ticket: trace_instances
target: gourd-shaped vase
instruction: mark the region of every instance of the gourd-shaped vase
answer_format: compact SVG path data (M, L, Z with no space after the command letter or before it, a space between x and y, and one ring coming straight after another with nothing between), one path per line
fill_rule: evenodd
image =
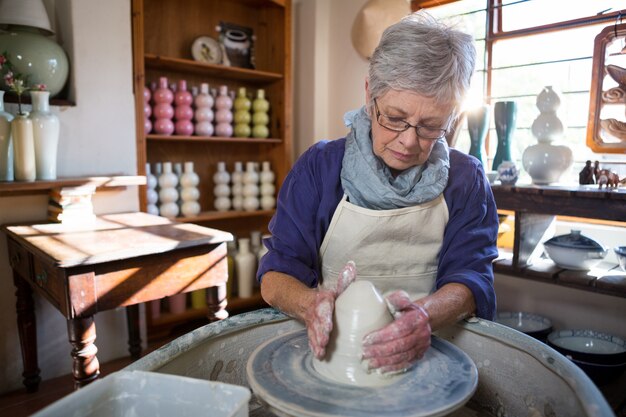
M246 166L246 170L243 176L243 209L246 211L253 211L258 210L260 205L259 194L259 188L258 184L259 180L259 176L255 168L255 162L247 162Z
M191 106L193 100L193 96L187 89L187 85L186 80L178 80L177 89L174 97L175 109L174 116L176 120L175 127L175 133L178 135L189 136L193 134L194 128L192 121L194 113Z
M173 164L173 170L177 177L177 181L176 190L178 194L178 197L176 203L178 205L179 211L179 216L182 212L181 211L182 202L181 195L182 187L181 182L181 178L183 174L183 168L182 163L178 162Z
M49 102L49 92L45 91L31 91L32 111L29 116L33 123L33 134L35 150L36 170L36 178L40 180L53 180L57 178L57 157L60 129L60 122L58 117L50 111Z
M233 105L231 97L228 94L227 86L223 85L219 89L219 94L216 99L216 112L215 116L216 122L216 126L215 131L217 136L224 137L231 137L233 134L233 129L231 124L233 120L233 115L231 110Z
M257 95L252 104L253 113L252 120L253 125L252 132L252 136L256 138L265 138L269 137L269 114L268 116L269 108L269 101L265 97L265 91L264 89L257 90Z
M179 208L177 204L178 194L176 187L178 183L178 179L176 175L173 171L172 164L171 162L163 162L163 172L159 178L158 181L160 187L159 194L160 206L159 211L162 216L170 218L175 218L179 213Z
M534 184L543 185L558 182L563 173L572 166L573 156L570 148L563 145L556 145L552 142L562 137L564 129L562 124L556 113L560 105L560 98L551 86L546 86L537 97L536 105L540 112L539 116L535 120L532 125L531 130L538 143L530 146L524 150L522 158L523 167L531 177Z
M200 93L196 96L194 101L196 108L194 115L196 123L195 126L195 134L199 136L213 136L214 132L213 122L214 116L213 109L214 100L209 91L209 87L208 83L202 83L200 87Z
M498 140L496 151L492 166L492 170L497 170L500 164L505 161L512 161L511 150L511 145L516 126L517 114L517 103L513 101L501 101L494 104L494 119L496 132Z
M4 111L4 102L3 97L5 92L0 89L0 181L14 181L14 156L13 141L11 133L11 122L14 118L12 114Z
M168 86L168 81L166 77L160 77L158 87L155 91L153 96L153 100L155 104L152 112L155 120L153 128L155 133L163 135L171 135L175 129L172 119L174 115L174 108L171 106L175 96Z
M158 194L156 190L158 181L155 175L151 171L151 167L149 163L146 163L146 209L147 213L155 215L159 215L159 210L157 205L159 198Z
M487 132L489 128L489 113L490 107L486 105L480 106L467 112L467 122L470 139L470 147L469 154L477 158L485 168L486 166L486 162L484 156L484 145Z
M199 177L194 171L194 162L185 162L183 175L181 177L181 196L182 202L181 209L183 216L189 217L197 215L200 211L200 205L198 202L200 193L197 187L199 183Z
M270 170L270 162L265 160L262 164L262 170L260 174L260 203L261 209L265 210L269 210L274 208L276 203L275 194L275 186L274 184L275 176L274 172Z
M150 104L152 93L150 89L146 86L144 86L143 99L144 97L144 133L147 134L151 133L152 129L151 114L152 116L152 108Z
M32 120L28 117L28 113L22 113L16 115L11 123L11 127L14 149L14 176L16 181L34 181L36 178L36 168L35 147L33 131L33 125Z
M232 185L231 189L232 195L232 205L233 209L239 211L243 209L243 175L244 175L242 162L236 161L234 165L234 170L232 174Z
M256 256L250 251L250 239L246 238L239 238L239 247L237 255L235 257L235 265L237 272L238 295L242 298L247 298L252 296L253 292L256 268Z
M251 119L250 111L251 107L251 101L246 95L246 89L243 87L239 87L238 94L234 102L234 133L236 137L249 137L251 133L250 123Z
M215 198L214 202L214 206L217 211L228 211L231 207L229 181L230 183L230 174L226 170L226 166L225 162L221 161L217 165L217 170L213 177L214 185L214 194Z

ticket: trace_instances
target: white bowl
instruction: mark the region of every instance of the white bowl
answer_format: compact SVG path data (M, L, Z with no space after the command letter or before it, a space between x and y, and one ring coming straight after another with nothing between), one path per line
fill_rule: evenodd
M604 259L609 251L604 246L592 239L581 234L579 230L571 230L571 233L554 237L543 243L546 252L550 258L559 266L566 269L577 270L589 270Z

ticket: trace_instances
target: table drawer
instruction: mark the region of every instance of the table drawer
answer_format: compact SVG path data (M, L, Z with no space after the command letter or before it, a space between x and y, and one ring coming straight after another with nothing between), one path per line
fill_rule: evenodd
M31 273L30 268L29 255L27 251L21 246L11 239L8 239L8 250L9 260L11 268L24 278L26 280L30 279Z
M33 264L33 275L32 281L41 289L48 300L54 304L60 311L64 313L66 312L65 299L65 283L62 273L51 265L49 265L37 259L34 259Z

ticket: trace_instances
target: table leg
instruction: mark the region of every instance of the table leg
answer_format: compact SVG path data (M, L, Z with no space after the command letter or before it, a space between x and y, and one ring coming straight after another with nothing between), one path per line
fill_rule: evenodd
M129 338L128 342L130 355L133 360L139 359L141 356L141 339L139 321L139 305L135 304L126 307L126 311L128 330Z
M216 321L228 318L229 315L225 308L227 304L226 289L226 283L212 287L206 288L207 294L208 316L209 321Z
M13 273L14 283L16 287L16 300L17 323L23 361L23 384L25 385L27 392L37 392L41 380L38 364L37 349L36 320L31 286L15 271Z
M77 389L82 387L97 379L100 372L98 360L96 356L97 352L97 348L94 342L96 338L96 329L93 316L83 318L70 319L67 321L69 340L73 348L71 354L73 361L74 388Z

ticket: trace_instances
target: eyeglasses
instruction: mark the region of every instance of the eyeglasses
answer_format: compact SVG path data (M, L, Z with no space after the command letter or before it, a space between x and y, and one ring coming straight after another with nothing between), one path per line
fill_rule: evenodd
M403 119L391 117L380 113L376 99L374 99L374 102L376 114L376 118L379 125L388 130L399 133L403 132L410 128L414 128L418 136L424 139L431 140L437 140L442 138L448 133L447 129L416 125L411 125Z

